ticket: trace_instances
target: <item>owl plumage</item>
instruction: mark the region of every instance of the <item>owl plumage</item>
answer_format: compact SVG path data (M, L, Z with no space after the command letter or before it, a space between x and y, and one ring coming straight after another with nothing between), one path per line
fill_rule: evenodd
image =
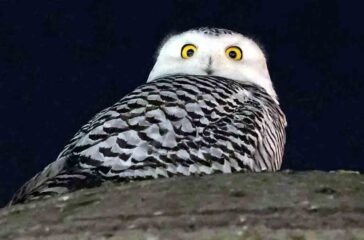
M171 37L165 41L159 52L159 56L146 84L139 87L112 106L102 111L81 128L59 155L56 161L49 165L20 188L13 197L12 203L19 203L76 190L81 188L98 186L105 181L117 181L121 182L182 175L199 175L248 171L275 171L280 169L284 152L286 119L280 107L270 79L263 51L251 40L230 30L211 28L200 28L191 30Z

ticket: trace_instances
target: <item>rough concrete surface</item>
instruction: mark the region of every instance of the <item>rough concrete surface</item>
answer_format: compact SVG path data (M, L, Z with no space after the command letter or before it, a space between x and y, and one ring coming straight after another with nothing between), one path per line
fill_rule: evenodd
M105 184L99 188L87 189L45 200L0 209L0 240L15 239L91 239L124 240L144 239L148 240L181 239L201 239L205 240L220 239L291 239L295 240L312 239L364 239L364 175L344 172L321 172L317 171L299 172L285 172L273 173L254 173L224 174L200 177L186 177L136 182L125 184Z

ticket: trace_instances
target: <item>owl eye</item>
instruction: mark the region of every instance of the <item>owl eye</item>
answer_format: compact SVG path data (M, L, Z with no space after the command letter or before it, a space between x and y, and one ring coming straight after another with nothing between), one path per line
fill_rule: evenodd
M196 51L197 51L197 47L195 45L191 44L186 44L182 47L181 52L181 56L183 59L187 59L193 56Z
M227 57L233 59L233 60L238 61L242 59L243 57L243 53L241 49L239 47L235 46L230 46L232 47L228 47L225 51Z

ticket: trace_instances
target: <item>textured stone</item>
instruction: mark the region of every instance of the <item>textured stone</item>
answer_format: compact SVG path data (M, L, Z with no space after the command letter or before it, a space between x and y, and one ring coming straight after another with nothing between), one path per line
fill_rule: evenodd
M364 239L364 175L344 172L326 172L313 171L303 172L253 173L217 175L201 177L181 177L124 184L105 184L98 188L87 189L41 201L4 208L0 212L0 239L110 239L114 240L131 239L148 239L152 240L173 239L321 239Z

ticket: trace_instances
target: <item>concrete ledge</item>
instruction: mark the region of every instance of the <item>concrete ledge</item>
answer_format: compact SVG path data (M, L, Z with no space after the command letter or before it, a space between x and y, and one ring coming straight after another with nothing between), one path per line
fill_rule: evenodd
M305 172L254 173L229 174L198 177L181 177L124 184L105 184L98 188L86 189L70 194L32 203L0 209L0 239L148 239L152 240L167 239L315 239L364 239L364 175L344 172L328 172L311 171Z

